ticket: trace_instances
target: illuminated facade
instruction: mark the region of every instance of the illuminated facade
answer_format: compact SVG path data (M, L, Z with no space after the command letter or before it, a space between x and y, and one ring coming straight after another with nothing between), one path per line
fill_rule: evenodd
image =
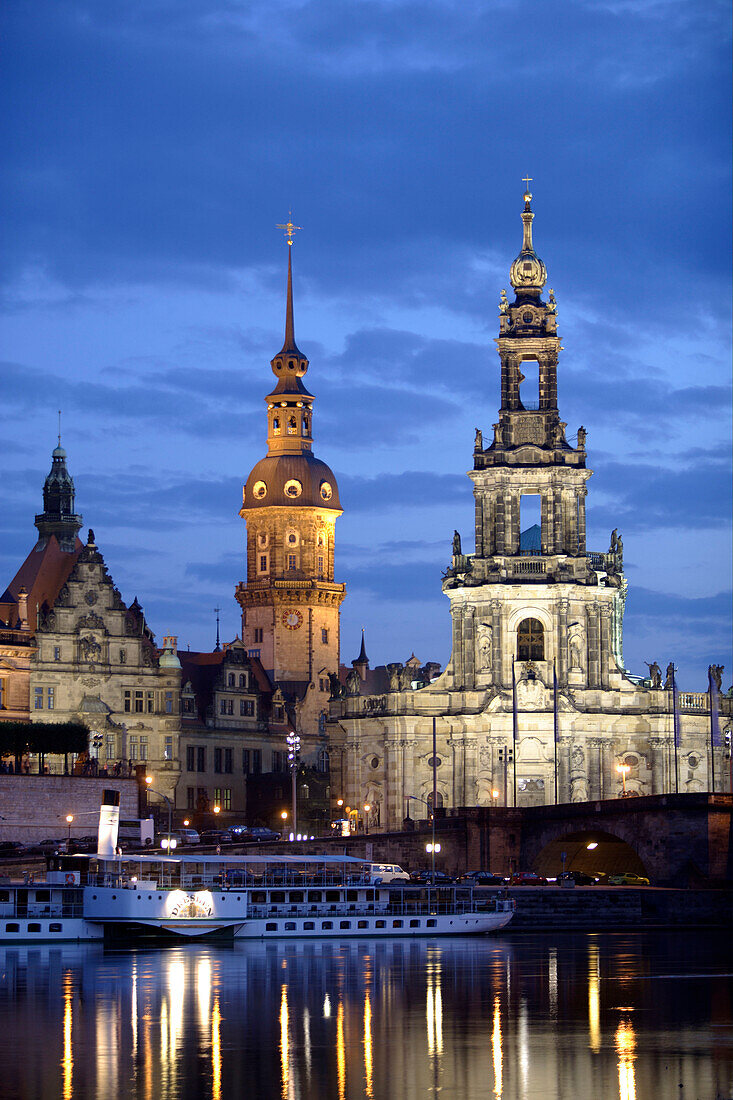
M352 805L379 803L381 825L400 826L409 796L417 798L416 809L432 801L432 721L437 725L437 801L439 806L529 805L712 788L708 693L679 693L681 741L675 769L670 669L664 685L657 665L650 680L630 676L623 662L622 631L627 584L623 571L623 542L614 530L606 552L586 550L586 430L569 437L557 404L559 342L555 293L542 300L548 272L533 247L531 193L524 194L522 248L509 273L515 301L500 293L498 350L501 370L501 406L489 445L476 429L471 472L475 504L475 552L464 553L458 531L443 582L452 617L452 656L442 676L420 690L406 690L400 681L381 696L367 695L353 676L343 698L332 702L331 738L345 776L343 795ZM715 758L716 789L728 789L720 747Z
M242 638L250 656L259 659L274 685L279 687L294 715L305 758L317 756L329 697L329 674L339 671L340 607L346 588L334 580L335 523L341 512L337 482L330 468L312 454L312 420L314 399L302 382L310 364L296 345L294 334L291 251L289 247L285 338L282 348L270 363L277 383L267 397L267 455L253 467L244 485L241 515L247 526L247 579L236 587L236 597L242 609Z

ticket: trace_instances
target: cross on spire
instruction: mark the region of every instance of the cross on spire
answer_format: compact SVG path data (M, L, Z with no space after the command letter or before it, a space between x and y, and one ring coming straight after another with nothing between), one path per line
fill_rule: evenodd
M523 180L527 186L526 185L526 190L530 189L529 188L529 184L534 181L532 177L524 177Z
M292 221L292 211L289 211L289 222L282 224L278 224L276 228L283 230L288 242L288 246L291 247L293 243L293 238L296 231L302 230L302 227L295 225Z

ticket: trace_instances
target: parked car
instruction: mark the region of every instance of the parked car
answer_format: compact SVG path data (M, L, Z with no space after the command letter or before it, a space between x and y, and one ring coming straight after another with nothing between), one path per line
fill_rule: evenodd
M401 866L394 864L387 864L369 863L368 881L375 885L397 882L405 883L410 881L410 876Z
M519 886L542 886L548 884L546 878L531 871L515 872L511 877L510 881L510 885Z
M479 886L504 886L506 879L502 876L489 871L470 871L460 875L459 882Z
M245 839L257 842L280 840L282 834L279 832L266 827L251 827L248 831L248 835Z
M631 872L622 872L622 873L610 875L607 881L609 885L646 886L650 885L650 879Z
M594 877L582 871L567 871L557 875L557 883L561 885L565 881L572 881L577 885L595 885L598 880Z
M227 831L211 829L200 832L200 843L206 845L213 845L232 844L232 839L231 834Z
M226 831L233 843L244 841L249 837L250 833L249 827L245 825L232 825L227 827Z
M12 858L20 854L24 850L21 842L17 841L2 841L0 844L0 858Z
M192 846L200 844L200 835L195 829L189 828L178 828L175 833L176 838L181 846Z
M67 848L67 838L60 839L48 838L41 841L36 847L40 849L43 854L52 854L56 852L66 852Z
M430 885L433 881L433 873L431 869L423 869L413 872L410 876L410 881L416 884ZM435 886L441 886L453 884L453 878L445 872L437 869L434 873Z

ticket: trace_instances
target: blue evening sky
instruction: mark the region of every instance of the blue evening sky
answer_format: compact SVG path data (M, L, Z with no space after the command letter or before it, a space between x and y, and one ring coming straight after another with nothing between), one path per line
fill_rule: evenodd
M730 12L721 0L128 0L6 0L1 17L3 50L2 451L4 518L0 560L3 587L32 545L60 409L78 504L127 602L137 595L158 638L173 631L182 647L211 648L219 605L224 639L240 630L234 587L244 576L245 527L237 515L245 475L265 451L265 396L274 381L268 363L282 343L286 246L275 226L289 217L303 227L294 248L297 340L311 362L306 384L315 395L314 450L337 473L344 513L337 526L337 577L349 587L342 611L342 660L355 658L363 625L370 661L449 659L451 617L439 583L457 527L472 550L473 500L469 478L475 426L490 435L499 402L498 300L521 241L522 176L534 177L535 243L556 294L564 351L559 368L560 408L572 436L582 422L589 434L588 548L605 549L614 526L623 534L629 583L624 655L632 672L645 672L643 660L677 661L683 688L704 690L709 662L730 664Z

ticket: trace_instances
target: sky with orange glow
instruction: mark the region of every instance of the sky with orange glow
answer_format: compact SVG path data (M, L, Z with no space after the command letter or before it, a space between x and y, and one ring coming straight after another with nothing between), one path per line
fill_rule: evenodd
M449 658L450 618L440 584L456 527L472 550L473 500L469 478L475 427L490 436L499 401L498 300L521 241L522 176L533 176L534 239L558 301L560 410L572 436L582 423L589 434L588 548L606 549L612 527L623 533L629 590L625 635L626 664L644 674L644 661L677 662L683 689L705 690L708 663L725 663L724 688L731 682L730 323L730 12L716 0L309 0L67 0L7 1L2 10L3 94L2 408L3 534L0 544L1 589L30 549L61 407L65 445L82 512L127 603L137 595L158 638L175 632L182 647L211 648L218 605L225 640L240 630L234 588L244 575L244 524L238 516L243 480L265 449L265 396L273 382L269 361L282 343L287 245L275 226L291 214L302 228L294 247L296 337L311 364L306 383L315 396L314 450L337 475L344 512L337 526L337 576L349 589L342 610L342 660L356 657L363 625L371 661Z

